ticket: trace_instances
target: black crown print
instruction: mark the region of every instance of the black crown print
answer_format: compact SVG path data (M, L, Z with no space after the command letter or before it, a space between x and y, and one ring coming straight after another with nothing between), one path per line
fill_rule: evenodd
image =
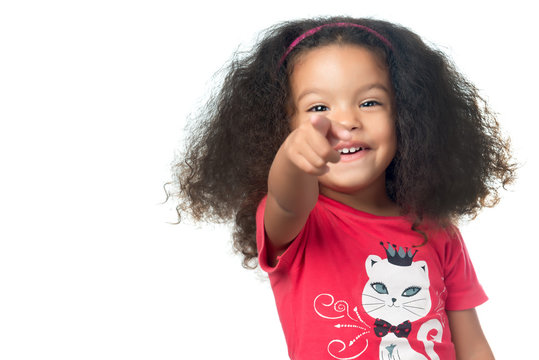
M389 263L400 266L409 266L412 264L414 256L415 256L418 250L412 253L412 249L405 247L397 247L397 245L387 242L387 248L382 241L380 243L386 252L388 261Z

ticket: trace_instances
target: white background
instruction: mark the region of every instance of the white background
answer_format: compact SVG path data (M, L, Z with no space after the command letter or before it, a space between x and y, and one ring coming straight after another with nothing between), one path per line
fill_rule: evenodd
M521 359L535 353L533 326L539 322L537 309L538 237L536 230L537 180L538 84L536 11L525 1L498 2L372 1L237 1L179 3L174 1L111 1L2 1L0 13L0 359L287 359L286 348L269 285L261 273L242 269L239 257L232 254L228 229L222 226L169 225L176 220L173 203L160 204L165 198L162 185L170 179L170 167L180 146L186 117L202 104L213 85L212 76L238 48L247 49L260 31L279 21L318 15L371 16L403 24L446 51L492 104L522 166L517 183L504 196L498 207L484 211L476 220L461 227L481 282L492 299L478 309L484 329L498 359Z

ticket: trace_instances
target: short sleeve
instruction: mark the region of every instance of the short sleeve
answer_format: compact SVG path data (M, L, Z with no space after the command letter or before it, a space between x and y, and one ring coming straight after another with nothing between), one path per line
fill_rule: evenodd
M281 271L289 271L293 266L300 254L304 249L304 239L307 232L307 226L305 226L298 235L291 243L283 254L277 257L278 262L276 266L272 267L268 262L268 255L267 248L269 240L265 231L264 222L264 218L267 196L261 200L257 209L256 218L256 236L258 255L258 261L261 268L263 270L269 274Z
M444 279L448 294L446 301L446 310L464 310L473 308L483 303L488 300L487 296L479 282L467 250L459 230L456 228L450 228L451 233L446 248L445 258Z

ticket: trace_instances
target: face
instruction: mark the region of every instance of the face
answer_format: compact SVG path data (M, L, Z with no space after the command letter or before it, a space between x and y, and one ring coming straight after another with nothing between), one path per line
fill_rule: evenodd
M341 160L337 163L328 163L330 171L319 178L321 192L327 195L327 192L352 193L375 188L385 193L385 171L395 155L397 142L394 122L393 103L393 92L387 68L375 54L365 48L354 45L329 45L309 51L298 58L290 78L292 98L295 108L295 112L292 121L292 129L307 121L315 114L322 115L350 130L353 138L349 141L330 141L336 150L341 151Z

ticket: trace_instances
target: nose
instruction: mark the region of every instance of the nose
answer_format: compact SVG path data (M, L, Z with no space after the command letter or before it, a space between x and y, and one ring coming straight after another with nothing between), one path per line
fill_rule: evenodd
M395 298L393 298L391 299L394 304L397 300L396 298Z
M346 109L341 111L336 114L335 121L350 131L362 128L362 126L359 114L357 113L356 109Z

